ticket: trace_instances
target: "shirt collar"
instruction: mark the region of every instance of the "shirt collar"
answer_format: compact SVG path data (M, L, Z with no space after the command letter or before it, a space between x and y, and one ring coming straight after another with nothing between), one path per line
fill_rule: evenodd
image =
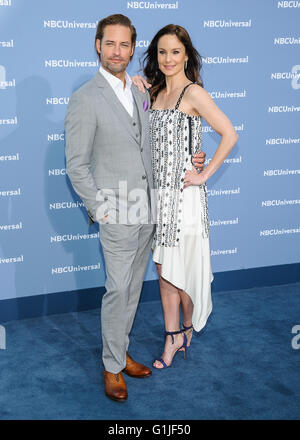
M122 81L118 78L113 75L104 69L101 65L99 69L100 72L105 78L109 83L113 89L122 88L123 91L124 89L124 85ZM130 77L126 71L125 73L125 77L126 83L125 90L128 89L130 89L132 84L132 81Z

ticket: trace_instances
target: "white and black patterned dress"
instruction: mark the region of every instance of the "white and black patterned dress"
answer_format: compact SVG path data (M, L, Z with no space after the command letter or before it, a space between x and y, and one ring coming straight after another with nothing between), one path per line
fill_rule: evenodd
M152 248L153 252L153 260L161 265L162 277L187 293L193 301L194 309L192 321L195 330L199 331L204 327L212 309L211 290L211 283L213 279L210 259L209 226L206 185L184 187L184 176L187 169L192 169L191 156L200 151L202 146L202 122L200 116L191 116L179 110L179 106L188 84L183 90L174 109L156 110L152 109L150 113L150 138L152 153L154 185L157 190L157 224Z

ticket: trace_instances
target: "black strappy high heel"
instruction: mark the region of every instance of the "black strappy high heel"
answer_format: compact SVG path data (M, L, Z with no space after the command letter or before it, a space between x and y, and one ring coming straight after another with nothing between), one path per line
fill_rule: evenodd
M183 333L184 339L184 341L182 345L177 349L173 355L172 361L171 361L170 365L167 365L163 359L161 358L155 360L159 361L164 366L160 368L153 365L156 369L162 369L169 368L172 364L174 358L176 354L180 351L184 351L184 359L186 359L187 351L187 338L184 332L184 330L178 330L180 331L170 332L165 331L165 337L169 335L172 337L172 344L174 344L174 336L172 335Z
M191 329L192 329L192 330L191 334L193 335L193 325L189 326L184 326L186 325L182 324L182 332L183 330L186 336L186 332ZM190 343L191 343L192 336L191 336ZM188 347L189 349L189 346Z

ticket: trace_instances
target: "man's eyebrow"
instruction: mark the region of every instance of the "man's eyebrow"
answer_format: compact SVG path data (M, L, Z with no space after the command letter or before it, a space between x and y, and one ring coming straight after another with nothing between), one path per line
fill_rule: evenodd
M127 43L125 44L130 44L130 41L122 41L121 44ZM105 40L105 42L110 42L114 43L116 41L112 40Z

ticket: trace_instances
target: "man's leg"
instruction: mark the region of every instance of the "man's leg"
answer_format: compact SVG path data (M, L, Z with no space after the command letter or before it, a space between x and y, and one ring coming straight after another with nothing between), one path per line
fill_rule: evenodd
M126 351L128 350L129 342L129 336L134 320L138 304L146 270L148 261L149 259L154 230L154 225L150 224L140 225L138 237L138 249L134 259L132 268L133 274L130 286L130 290L129 299L127 305L127 317L126 336L125 341L126 347Z
M133 265L138 249L139 225L106 224L100 225L100 238L105 260L107 280L105 285L106 291L102 299L101 318L103 349L103 360L105 371L116 374L125 368L126 364L126 346L127 310L130 294L130 288L132 280L135 275L133 271Z

